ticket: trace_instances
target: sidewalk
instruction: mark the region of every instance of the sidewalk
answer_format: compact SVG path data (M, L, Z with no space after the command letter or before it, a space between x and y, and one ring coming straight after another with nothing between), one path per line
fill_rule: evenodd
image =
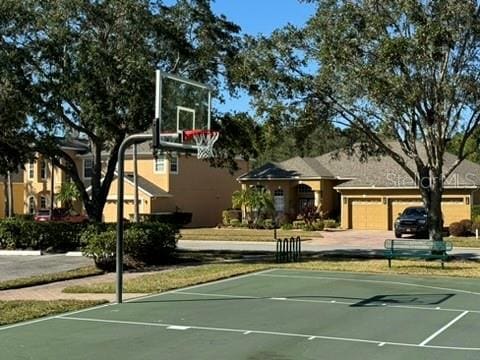
M6 301L9 300L38 300L47 301L63 299L86 300L106 300L110 302L115 301L115 294L75 294L63 293L62 291L65 287L75 285L81 285L94 283L109 282L115 281L115 273L110 273L108 274L80 279L69 280L19 289L5 290L0 291L0 300ZM147 274L148 273L124 273L124 279L130 279ZM147 294L137 293L124 293L124 299L134 298Z

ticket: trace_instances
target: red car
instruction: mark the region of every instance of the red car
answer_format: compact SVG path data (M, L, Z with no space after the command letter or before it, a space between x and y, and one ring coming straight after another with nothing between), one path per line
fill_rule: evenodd
M34 217L34 220L39 222L50 221L60 221L74 223L81 223L88 222L88 216L78 213L73 210L62 208L54 208L52 215L49 209L43 209L39 210Z

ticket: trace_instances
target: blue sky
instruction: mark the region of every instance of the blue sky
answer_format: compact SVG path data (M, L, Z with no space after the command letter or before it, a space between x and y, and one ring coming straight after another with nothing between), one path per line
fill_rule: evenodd
M213 3L213 10L218 14L223 14L230 20L241 26L242 32L246 34L257 35L261 34L268 35L274 30L290 23L299 26L303 25L314 11L314 6L310 4L301 3L297 0L215 0ZM236 99L228 99L224 105L214 101L214 106L222 111L250 111L249 98L245 94Z

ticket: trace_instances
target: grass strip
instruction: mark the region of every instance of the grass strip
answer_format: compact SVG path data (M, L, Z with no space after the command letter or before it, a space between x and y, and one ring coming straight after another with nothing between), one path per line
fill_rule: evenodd
M262 263L249 264L237 263L210 264L192 267L186 267L138 277L124 282L124 291L132 293L157 293L226 278L252 272L272 268L283 268L307 270L340 271L351 272L398 274L425 276L447 276L473 278L480 277L480 264L476 262L456 261L448 262L445 269L441 269L439 262L433 261L393 260L391 270L385 260L336 260L323 260L284 264ZM115 293L115 282L106 282L87 285L66 287L63 292L72 293Z
M201 240L224 241L267 241L274 242L274 231L272 230L249 229L239 228L201 228L199 229L182 229L180 232L182 240ZM277 229L277 238L287 238L300 236L304 240L310 240L313 238L322 238L321 232L317 232L294 230L287 230Z
M5 325L33 319L82 309L106 303L106 301L89 301L67 300L45 301L15 300L13 301L0 301L0 325Z
M143 293L162 292L184 287L208 282L257 271L265 269L271 266L266 264L243 264L235 263L233 264L212 264L189 267L178 268L160 272L156 274L146 275L124 281L124 291L132 293ZM79 285L67 287L63 291L67 293L115 293L115 282L106 282L88 285Z
M83 267L72 270L61 272L48 274L31 276L32 277L21 278L3 281L0 282L0 290L15 289L51 283L54 282L66 280L82 278L95 275L99 275L103 273L103 271L98 269L94 266L86 266L88 267Z
M474 237L446 237L445 240L450 241L451 241L454 247L463 247L476 248L480 248L480 240L478 240Z

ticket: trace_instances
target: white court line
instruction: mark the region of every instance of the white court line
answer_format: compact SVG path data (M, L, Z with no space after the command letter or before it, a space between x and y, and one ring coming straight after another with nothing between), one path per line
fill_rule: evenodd
M215 331L220 332L239 333L244 334L247 332L250 334L266 335L292 337L303 338L309 340L316 340L314 339L327 340L349 342L371 344L382 346L388 345L401 347L418 348L426 348L450 350L473 351L480 351L480 348L474 347L458 347L448 346L426 345L422 346L418 344L374 340L354 338L328 336L308 334L281 332L274 331L254 330L240 329L213 327L186 325L177 325L160 323L140 322L102 319L84 318L68 317L67 316L55 318L59 320L67 320L100 323L139 326L168 328L179 327L186 327L193 330Z
M178 290L186 289L186 290L204 286L216 284L224 282L231 281L270 272L276 269L268 269L263 271L248 273L243 275L237 276L233 276L229 278L209 282L187 287L180 289L175 289L160 293L156 293L134 298L124 301L124 303L135 301L158 296L161 296L174 293ZM107 304L103 304L93 307L66 313L44 317L39 319L32 320L4 326L0 326L0 331L2 331L38 323L55 319L62 317L95 310L104 307L119 305L116 303L109 303Z
M94 310L112 305L110 304L102 304L97 306L89 308L65 313L60 315L60 314L45 317L38 319L23 322L12 324L13 325L0 326L0 331L7 330L19 327L33 324L55 319L61 316L67 316L89 311Z
M323 300L303 299L280 297L267 297L245 296L222 294L203 293L193 292L176 291L175 294L187 295L211 297L236 298L242 299L263 300L298 302L314 303L340 305L354 305L359 302L346 302L334 300ZM463 312L467 311L471 313L480 313L480 310L471 310L447 308L442 308L426 306L395 305L381 304L376 304L374 305L370 305L358 306L365 308L374 308L379 306L397 309L420 310L430 311L457 312Z
M480 292L475 292L466 290L451 288L440 287L427 285L403 282L380 280L362 279L339 277L316 276L294 275L285 275L265 274L259 273L255 276L269 277L284 278L301 279L324 280L336 280L340 281L363 282L372 283L389 284L406 286L415 287L427 288L439 290L450 291L459 293L463 293L473 295L480 295Z
M459 315L447 324L441 328L422 342L418 345L420 346L424 346L429 342L442 333L446 330L451 326L462 318L469 313L469 311L465 311Z
M268 269L260 271L256 272L253 272L237 276L234 276L227 278L213 281L199 284L186 287L182 288L169 290L164 292L151 294L134 298L129 299L123 302L128 303L146 299L158 296L168 295L174 293L178 291L188 290L210 285L214 285L235 280L241 279L268 273L277 269Z

